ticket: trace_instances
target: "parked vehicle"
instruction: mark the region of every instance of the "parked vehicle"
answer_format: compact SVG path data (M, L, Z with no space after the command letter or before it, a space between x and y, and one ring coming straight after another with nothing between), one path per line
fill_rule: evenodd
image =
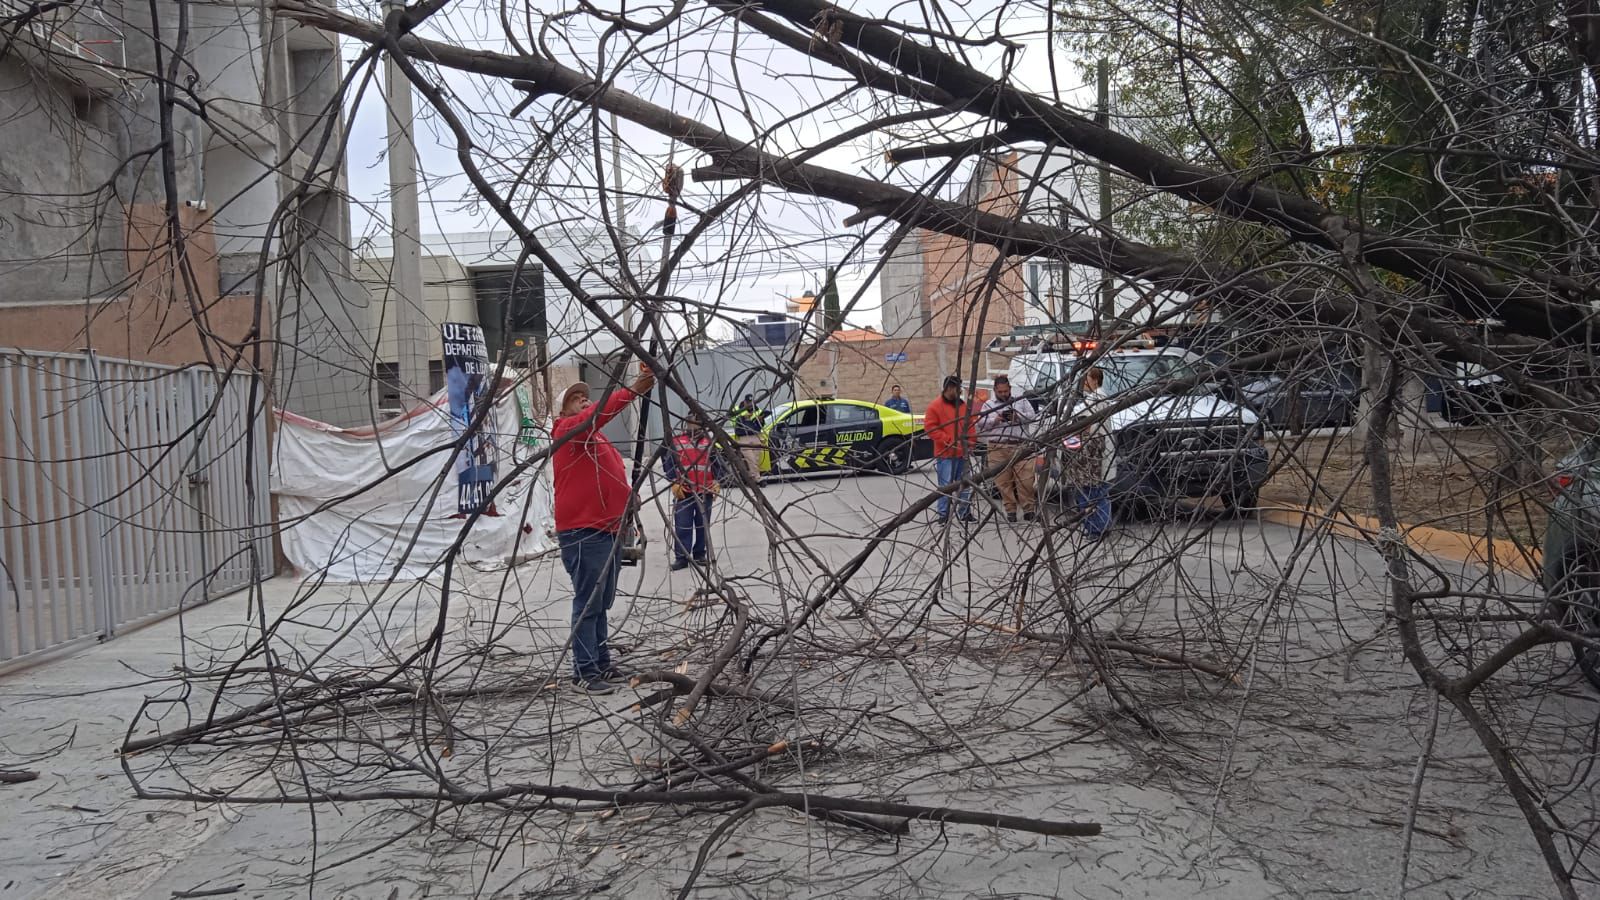
M1542 578L1551 612L1566 626L1600 640L1600 439L1587 443L1560 461L1551 480L1556 494L1551 504L1543 545ZM1585 678L1596 688L1600 688L1600 650L1572 643L1576 663Z
M923 435L921 418L866 401L839 399L815 399L782 404L766 418L762 433L765 449L760 467L763 473L812 473L833 469L870 469L896 474L908 471L915 460L931 457L931 446Z
M1113 459L1110 478L1114 509L1166 504L1180 498L1218 497L1233 511L1247 511L1257 506L1259 491L1267 476L1268 462L1260 419L1252 410L1223 398L1218 386L1206 380L1178 393L1149 397L1112 414L1105 424L1112 436ZM1126 344L1101 354L1093 341L1074 344L1073 353L1013 362L1013 368L1025 372L1059 372L1047 405L1054 420L1073 414L1083 405L1078 390L1064 380L1085 371L1089 359L1105 373L1104 391L1109 397L1164 380L1179 380L1195 376L1204 364L1200 356L1181 348ZM1049 486L1058 488L1059 466L1050 461Z
M1349 426L1353 424L1359 405L1360 377L1357 367L1348 365L1318 366L1310 371L1287 373L1267 373L1240 384L1237 389L1238 400L1256 413L1269 428L1285 429L1293 426L1298 411L1298 424L1307 429Z
M1486 424L1528 405L1526 399L1502 376L1489 372L1481 366L1463 363L1457 365L1457 377L1442 381L1443 397L1441 415L1448 421L1463 425Z

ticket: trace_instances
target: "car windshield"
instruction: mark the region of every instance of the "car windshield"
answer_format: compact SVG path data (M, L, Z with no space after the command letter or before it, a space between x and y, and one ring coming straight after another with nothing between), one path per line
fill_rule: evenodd
M1106 375L1103 389L1106 394L1116 394L1160 380L1193 378L1201 374L1201 369L1183 356L1176 354L1151 354L1147 355L1118 356L1108 357L1099 363Z

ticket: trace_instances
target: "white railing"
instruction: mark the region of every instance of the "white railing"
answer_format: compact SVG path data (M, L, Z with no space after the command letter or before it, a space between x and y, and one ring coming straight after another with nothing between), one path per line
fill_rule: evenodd
M223 379L209 369L172 367L99 358L91 354L45 354L0 349L0 670L26 663L38 655L82 641L103 640L144 621L199 604L251 584L272 569L266 472L265 399L258 387L251 407L252 375L235 373Z

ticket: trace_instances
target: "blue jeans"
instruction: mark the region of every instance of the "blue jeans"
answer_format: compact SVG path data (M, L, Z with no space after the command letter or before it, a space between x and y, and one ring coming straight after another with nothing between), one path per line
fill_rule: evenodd
M705 561L708 556L708 535L714 499L714 495L709 493L691 494L684 499L675 501L673 506L674 554L675 561L686 561L691 554L696 561Z
M574 589L571 642L575 677L581 680L597 679L612 666L608 642L607 612L615 600L620 568L617 534L591 529L575 529L561 532L557 536L563 565L571 578Z
M1099 537L1109 529L1112 519L1108 484L1103 484L1075 488L1075 501L1079 510L1084 513L1083 525L1085 534L1090 537Z
M960 481L966 474L966 460L962 458L950 458L938 457L936 461L936 474L938 486L942 488L950 484ZM970 487L963 487L955 496L958 517L970 516ZM949 512L950 495L940 495L936 503L936 513L941 518L946 518Z

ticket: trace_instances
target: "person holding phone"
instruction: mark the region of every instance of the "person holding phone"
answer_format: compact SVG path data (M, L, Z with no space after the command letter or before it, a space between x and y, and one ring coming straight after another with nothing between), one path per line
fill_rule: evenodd
M995 482L1000 491L1008 521L1017 523L1019 511L1025 522L1035 519L1037 491L1035 466L1026 464L1031 455L1029 444L1031 427L1038 417L1030 401L1023 397L1013 396L1008 377L1003 374L994 378L994 395L983 404L978 421L978 430L988 446L988 464L1005 466L995 477Z

